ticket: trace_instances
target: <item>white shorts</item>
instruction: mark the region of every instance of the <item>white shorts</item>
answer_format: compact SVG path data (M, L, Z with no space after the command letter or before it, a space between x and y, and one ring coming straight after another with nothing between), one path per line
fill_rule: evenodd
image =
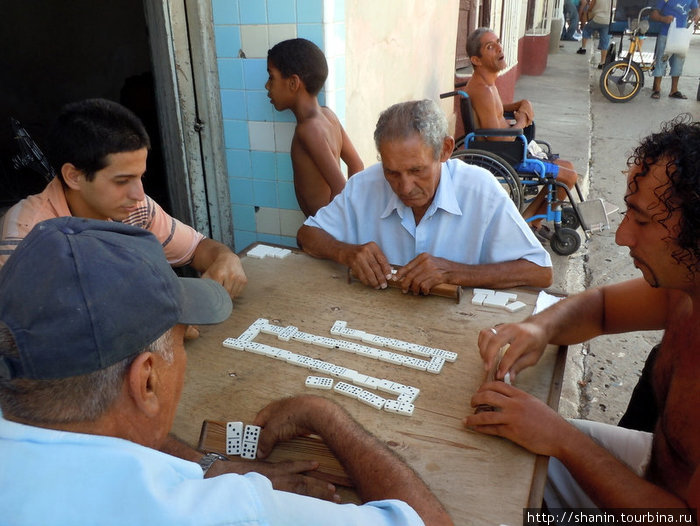
M589 436L639 476L643 476L649 463L651 457L653 434L592 421L573 419L569 421L581 431ZM548 508L597 508L561 462L554 458L549 458L548 476L545 488L544 499Z

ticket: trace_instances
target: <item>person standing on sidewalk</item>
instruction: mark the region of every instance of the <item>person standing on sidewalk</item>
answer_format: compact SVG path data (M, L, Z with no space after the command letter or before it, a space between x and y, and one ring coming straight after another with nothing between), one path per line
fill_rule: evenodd
M667 63L670 65L671 86L669 98L686 99L688 98L678 90L678 81L683 69L685 57L674 53L667 57L664 56L669 27L671 23L675 23L677 28L685 28L689 17L696 23L700 18L700 13L697 0L657 0L650 16L651 20L664 23L657 38L655 50L656 62L653 74L654 79L651 99L660 99L661 80L665 72Z
M587 41L591 38L594 31L598 31L599 37L599 41L598 48L601 54L600 62L597 69L602 69L605 63L610 39L609 28L611 17L611 0L589 0L587 8L587 22L582 31L582 38L581 47L577 50L577 54L586 54L586 47Z
M563 7L564 21L564 28L562 32L561 40L566 41L575 41L576 39L574 36L578 29L579 23L579 12L580 0L566 0ZM569 21L568 26L566 24L567 16Z

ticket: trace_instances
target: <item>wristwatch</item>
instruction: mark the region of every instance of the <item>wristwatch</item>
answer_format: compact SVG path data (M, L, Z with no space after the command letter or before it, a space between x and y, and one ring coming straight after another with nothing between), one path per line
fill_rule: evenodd
M214 462L218 460L225 461L229 461L230 459L223 455L213 452L209 452L200 458L198 462L203 471L203 475L207 475L206 474Z

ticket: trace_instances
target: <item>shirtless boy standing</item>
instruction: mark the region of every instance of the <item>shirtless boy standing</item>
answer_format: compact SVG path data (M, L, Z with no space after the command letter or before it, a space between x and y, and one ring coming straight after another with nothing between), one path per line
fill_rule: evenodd
M296 196L302 212L308 217L327 204L344 188L346 180L340 168L340 158L346 163L349 176L363 169L363 163L337 117L329 108L320 106L317 97L327 77L328 69L324 54L317 46L308 40L298 38L280 42L268 51L268 67L269 79L265 85L271 102L278 111L289 109L294 113L297 123L291 146L291 155Z

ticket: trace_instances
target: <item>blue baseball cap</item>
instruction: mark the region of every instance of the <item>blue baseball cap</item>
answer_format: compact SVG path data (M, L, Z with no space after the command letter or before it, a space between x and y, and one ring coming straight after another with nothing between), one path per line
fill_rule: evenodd
M103 369L119 361L136 355L176 324L215 324L227 319L232 311L232 302L224 288L213 280L197 278L178 278L168 264L161 245L154 235L144 229L115 222L69 217L63 217L38 223L17 248L0 271L0 322L8 327L16 341L19 357L0 357L0 378L56 379L80 375Z

